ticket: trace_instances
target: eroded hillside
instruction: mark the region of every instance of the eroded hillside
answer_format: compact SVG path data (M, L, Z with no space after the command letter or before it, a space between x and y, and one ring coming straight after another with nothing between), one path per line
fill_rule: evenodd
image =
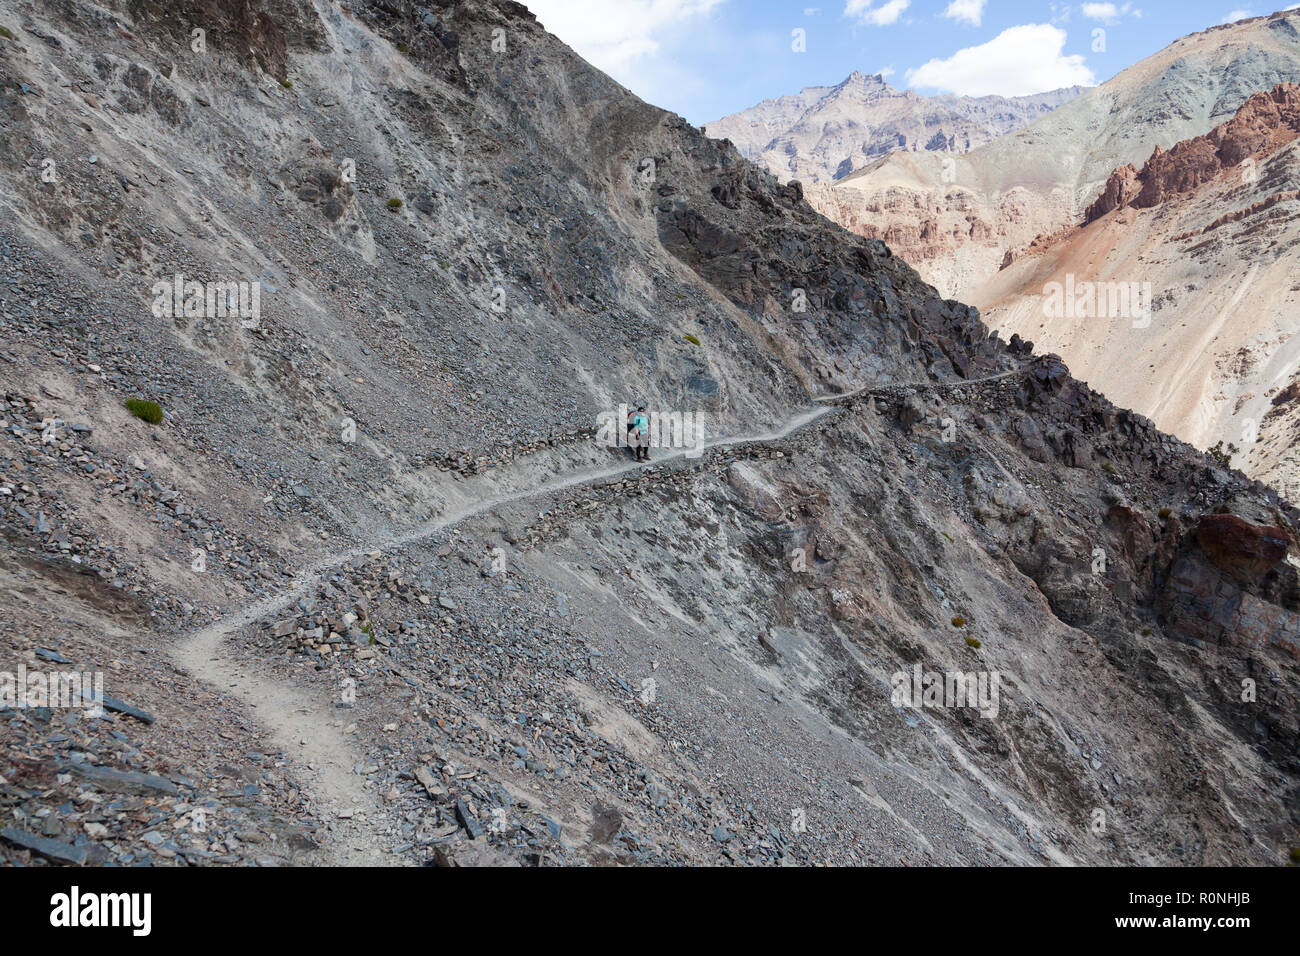
M114 702L102 717L41 705L0 711L0 853L8 862L229 863L1280 863L1296 840L1300 579L1291 561L1296 513L1277 497L1074 382L1060 360L990 336L973 308L941 298L883 243L850 235L731 148L631 95L558 43L519 4L207 0L166 5L53 0L0 6L0 176L0 372L8 405L0 435L4 667L99 671ZM597 442L600 420L637 401L705 422L703 445L653 449L649 466ZM997 680L986 707L910 707L896 699L897 677L917 670ZM154 425L126 410L126 398L157 400L164 418Z
M1294 318L1300 290L1300 223L1300 86L1283 84L1251 97L1233 118L1206 134L1154 152L1140 169L1128 164L1117 169L1080 224L1035 243L974 294L987 305L986 320L995 328L1038 338L1043 347L1062 353L1076 373L1120 402L1150 415L1161 427L1201 447L1214 448L1244 470L1279 487L1294 501L1300 494L1300 465L1296 458L1297 413L1295 381L1299 364ZM1047 299L1068 282L1082 295L1095 286L1107 300L1100 309L1058 308ZM1138 292L1141 306L1121 315L1109 312L1109 295L1118 285Z

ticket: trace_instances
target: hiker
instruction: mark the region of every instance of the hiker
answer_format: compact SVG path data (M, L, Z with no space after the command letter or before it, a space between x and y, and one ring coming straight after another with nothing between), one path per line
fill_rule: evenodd
M635 413L629 411L628 420L628 444L634 451L637 461L649 461L649 425L648 416L644 405L640 405Z
M1062 458L1065 464L1073 468L1077 468L1079 455L1076 446L1077 435L1081 434L1072 427L1067 427L1063 434L1063 447Z

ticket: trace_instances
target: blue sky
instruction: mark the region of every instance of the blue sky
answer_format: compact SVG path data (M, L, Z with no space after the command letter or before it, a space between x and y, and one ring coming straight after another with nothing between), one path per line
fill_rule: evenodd
M837 83L855 69L865 73L886 73L892 85L926 94L941 93L1021 95L1074 84L1095 85L1181 36L1229 21L1298 5L1288 0L1145 0L1101 2L1066 0L740 0L524 0L541 22L574 49L646 100L679 113L697 125L803 87Z

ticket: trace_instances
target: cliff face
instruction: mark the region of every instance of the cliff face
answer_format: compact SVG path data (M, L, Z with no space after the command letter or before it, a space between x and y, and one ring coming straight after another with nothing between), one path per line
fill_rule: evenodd
M211 3L197 8L51 0L0 38L0 257L8 280L0 285L0 580L5 670L69 667L104 672L116 723L49 706L0 710L5 862L685 864L689 863L1278 863L1296 839L1299 577L1290 557L1297 514L1277 496L1077 382L1059 358L990 334L975 308L942 297L885 243L852 235L815 213L801 191L591 69L514 2ZM216 42L201 58L183 42L212 17L270 17L284 60ZM669 420L690 421L638 463L616 441L622 404L643 403ZM97 813L88 792L111 791L149 812ZM962 676L985 693L934 697Z

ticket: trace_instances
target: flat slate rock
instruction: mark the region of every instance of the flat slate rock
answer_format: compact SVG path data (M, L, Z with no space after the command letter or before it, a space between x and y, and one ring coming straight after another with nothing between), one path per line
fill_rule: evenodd
M150 724L156 721L154 716L106 694L103 698L104 705L107 709L130 716Z
M59 772L69 772L74 773L86 780L107 789L152 790L173 795L180 795L180 789L176 784L160 776L134 771L126 771L82 763L69 763L59 766Z
M107 694L103 694L102 702L105 709L129 716L150 724L154 723L156 718L152 715ZM88 695L83 688L82 697L83 702L93 702L93 695Z
M73 864L81 864L86 860L88 853L86 848L78 847L56 840L36 835L14 827L5 827L0 833L0 838L39 854L50 859Z
M469 809L463 799L457 798L455 805L455 813L458 820L468 833L471 839L479 839L484 832L478 819Z
M421 767L415 770L414 775L416 779L422 786L430 797L440 797L444 792L429 768Z

